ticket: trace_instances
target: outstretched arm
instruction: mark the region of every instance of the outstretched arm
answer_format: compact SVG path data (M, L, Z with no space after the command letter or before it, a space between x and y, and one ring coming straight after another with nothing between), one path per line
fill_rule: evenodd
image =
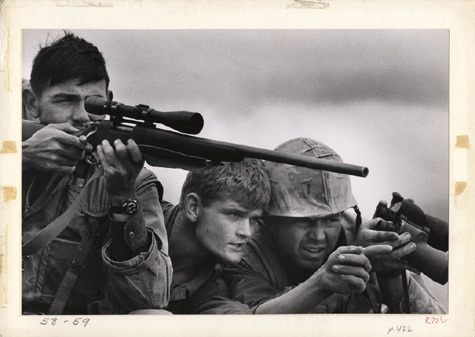
M340 247L334 252L330 256L325 264L320 268L307 280L281 296L277 297L262 304L256 309L256 313L274 314L275 313L307 313L312 311L316 306L334 293L340 293L353 294L363 292L369 279L369 274L371 267L368 257L373 255L386 253L390 251L392 247L385 245L379 245L368 248L364 248L355 246L346 246Z

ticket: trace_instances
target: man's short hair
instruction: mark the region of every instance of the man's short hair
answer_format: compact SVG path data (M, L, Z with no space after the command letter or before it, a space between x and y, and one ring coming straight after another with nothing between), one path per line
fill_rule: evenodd
M207 167L189 172L186 178L182 190L181 203L189 193L196 193L205 207L214 201L219 200L231 199L243 206L249 209L256 209L265 208L270 198L270 183L262 161L255 159L246 158L240 162L229 162L222 165Z
M30 85L36 95L40 96L46 88L61 84L74 79L80 79L80 85L98 81L105 80L107 89L109 84L109 77L107 73L104 57L97 47L83 39L69 32L65 32L65 36L40 49L34 60L30 78Z

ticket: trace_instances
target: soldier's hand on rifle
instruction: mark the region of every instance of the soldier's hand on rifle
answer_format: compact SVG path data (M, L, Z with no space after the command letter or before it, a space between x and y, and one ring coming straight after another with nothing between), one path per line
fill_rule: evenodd
M92 151L92 146L87 143L87 138L83 136L78 137L73 134L80 130L67 123L51 124L38 131L30 138L22 142L22 156L24 169L32 168L53 173L57 173L68 174L74 171L77 164L80 160L84 158L85 153Z
M389 252L392 248L387 245L378 245L370 248L365 248L357 246L344 246L340 247L331 254L326 263L311 277L318 277L319 286L322 290L334 293L359 293L363 292L370 277L369 273L372 267L368 256L375 254L384 254Z
M111 198L112 204L116 198L119 203L129 198L136 199L136 180L144 164L143 156L135 142L131 138L125 145L121 140L117 139L112 145L106 140L102 141L101 145L96 148L105 173L106 183L106 188Z
M407 269L419 274L419 271L402 260L400 259L412 253L416 248L416 244L411 241L411 235L407 232L399 234L391 230L392 228L392 223L379 218L375 218L361 224L356 237L356 244L367 247L384 244L393 247L392 251L381 254L375 254L370 257L373 272L387 272L402 269Z

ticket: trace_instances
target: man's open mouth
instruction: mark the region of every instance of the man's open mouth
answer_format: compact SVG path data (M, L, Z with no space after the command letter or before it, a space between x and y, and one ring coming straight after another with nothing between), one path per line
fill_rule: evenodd
M303 250L311 254L319 254L324 251L324 247L315 247L311 246L313 247L304 247Z

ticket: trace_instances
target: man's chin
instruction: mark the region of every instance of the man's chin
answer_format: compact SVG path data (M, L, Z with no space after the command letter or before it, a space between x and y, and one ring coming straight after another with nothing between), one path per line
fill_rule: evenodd
M233 253L231 254L225 254L222 256L220 256L221 259L226 262L236 264L240 262L242 258L242 254L240 253Z

